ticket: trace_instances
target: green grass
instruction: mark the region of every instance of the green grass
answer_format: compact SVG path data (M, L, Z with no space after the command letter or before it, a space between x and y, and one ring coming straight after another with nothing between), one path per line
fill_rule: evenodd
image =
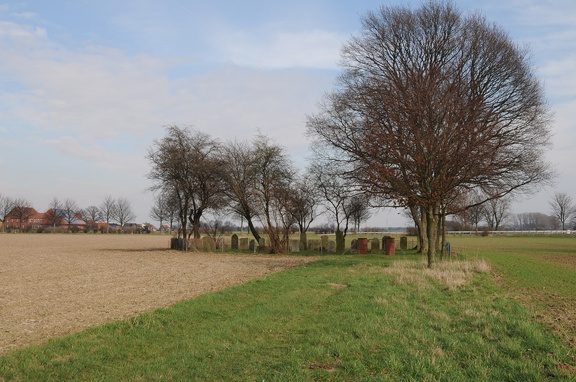
M506 290L508 295L528 306L532 315L542 318L548 325L552 329L574 348L576 347L576 237L571 235L553 236L501 236L479 237L452 237L448 238L457 252L466 254L468 258L481 257L488 259L494 266L494 274L498 276L499 284Z
M569 297L576 297L576 237L571 236L555 237L539 236L541 237L485 237L449 238L456 249L470 256L479 255L490 260L502 274L507 285L517 290L534 290L541 291L546 290L551 293L559 294Z
M412 256L333 256L216 293L209 294L125 321L111 323L70 337L51 340L47 345L15 351L0 359L0 380L33 381L394 381L485 381L489 380L510 381L576 380L576 374L568 370L575 365L573 350L548 331L543 324L533 319L522 305L507 298L489 274L467 270L465 284L455 287L448 283L453 271L432 275Z

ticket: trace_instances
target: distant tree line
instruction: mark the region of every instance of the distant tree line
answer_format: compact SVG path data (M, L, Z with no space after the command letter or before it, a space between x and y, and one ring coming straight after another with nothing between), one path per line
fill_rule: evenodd
M70 231L73 226L75 230L93 231L101 228L104 232L109 232L111 224L115 224L123 228L135 218L131 202L125 198L114 198L108 195L99 206L92 205L81 209L76 202L70 198L62 200L56 197L53 198L45 212L35 210L31 202L23 198L15 198L0 194L0 219L3 231L10 229L28 230L32 229L51 228L55 232L57 227L64 226Z
M538 212L530 212L513 214L510 209L511 203L511 198L503 198L494 200L487 203L481 204L455 214L453 219L449 225L449 230L474 230L485 229L497 231L502 229L511 230L571 230L576 228L576 206L571 198L568 194L561 192L556 192L549 201L549 214Z

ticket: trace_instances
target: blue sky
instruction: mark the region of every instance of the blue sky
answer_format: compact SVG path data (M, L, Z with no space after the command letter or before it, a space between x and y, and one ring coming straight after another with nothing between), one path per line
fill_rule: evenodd
M149 216L152 194L146 191L150 184L146 177L149 170L145 155L153 140L161 137L167 124L191 125L223 140L253 137L259 129L285 147L295 162L303 166L309 150L304 127L306 115L312 113L323 94L333 89L341 45L360 30L360 16L383 5L406 4L417 6L422 2L351 0L236 1L232 0L194 1L100 0L0 1L0 194L28 199L37 210L46 210L53 197L74 199L81 207L100 204L107 195L131 199L139 222L152 221ZM559 174L555 186L541 191L530 199L516 200L512 212L549 212L547 201L555 191L566 192L576 200L576 168L573 164L576 138L576 3L572 0L487 0L483 1L454 1L464 13L477 10L509 32L514 41L531 48L534 67L544 86L555 119L552 126L554 147L547 156ZM383 212L371 220L376 225L404 225L406 220L395 212Z

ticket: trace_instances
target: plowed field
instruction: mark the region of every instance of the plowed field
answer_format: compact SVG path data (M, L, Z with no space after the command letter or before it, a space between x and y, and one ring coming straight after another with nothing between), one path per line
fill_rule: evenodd
M244 282L312 260L311 258L282 256L209 254L192 252L186 253L168 250L171 237L154 235L0 234L0 355L14 348L43 342L51 337L67 335L89 327L115 320L127 318L157 308L170 306L179 301Z

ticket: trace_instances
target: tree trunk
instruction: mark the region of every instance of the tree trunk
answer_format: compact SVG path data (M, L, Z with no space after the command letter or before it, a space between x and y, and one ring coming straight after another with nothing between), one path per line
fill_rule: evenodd
M308 249L307 242L307 234L306 232L301 230L300 233L300 245L303 251Z
M425 211L426 221L427 243L428 247L427 252L427 256L428 268L432 268L434 263L435 251L435 246L437 231L437 218L435 212L437 209L435 205L430 205L432 206L427 206Z
M427 242L427 234L426 221L424 211L421 207L415 206L411 206L413 207L409 207L411 214L417 229L418 247L417 249L418 253L426 253L428 247Z
M446 255L446 212L443 208L442 214L440 217L440 231L442 234L442 238L440 250L440 261L444 261L444 255Z
M336 233L336 252L339 253L343 253L345 248L345 238L344 233L340 230L339 226L336 230L335 235Z
M251 218L245 217L246 218L249 229L255 240L255 241L259 243L261 238L258 232L253 223Z
M439 207L435 207L435 213L437 224L435 246L435 252L437 253L441 252L441 237L440 233L442 232L442 226L441 211Z

